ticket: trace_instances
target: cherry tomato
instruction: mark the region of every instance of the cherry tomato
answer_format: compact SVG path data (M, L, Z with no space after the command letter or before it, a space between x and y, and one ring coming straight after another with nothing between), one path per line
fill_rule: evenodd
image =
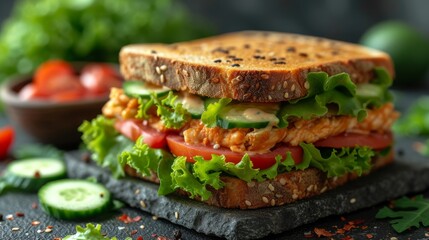
M388 147L392 145L393 139L392 133L389 132L384 134L376 133L365 134L345 133L334 136L315 142L313 146L320 147L325 147L336 148L347 147L364 146L368 146L374 149L382 149Z
M167 134L165 133L159 132L155 129L143 125L141 119L140 121L136 120L117 120L115 123L115 129L121 133L125 136L134 141L135 141L141 136L143 136L143 140L149 147L154 148L166 148L166 138Z
M9 126L4 127L0 128L0 159L4 159L6 157L13 142L15 133L14 132L13 128Z
M73 68L69 63L62 60L51 60L46 62L39 66L35 73L34 77L34 81L35 87L37 92L43 95L49 95L65 90L69 90L74 87L78 85L73 82L77 80L73 76L75 75ZM81 84L77 81L79 86Z
M245 153L237 153L225 148L216 149L202 145L189 145L184 141L183 137L176 135L168 135L167 138L167 143L170 150L174 155L179 156L186 156L188 162L194 162L193 157L196 156L201 156L205 159L210 160L212 154L223 155L225 156L227 162L231 162L236 164L240 162L244 154ZM265 169L275 164L275 157L280 154L282 157L286 157L287 152L290 152L296 164L299 164L302 160L303 151L301 147L296 147L283 145L277 147L272 151L268 153L258 154L249 154L251 160L253 164L254 168Z
M19 98L25 100L38 99L42 99L45 97L38 92L36 90L34 83L29 83L22 88L18 94L18 96Z
M99 64L90 64L84 67L81 74L80 80L83 86L91 93L96 95L100 95L108 93L112 87L119 87L123 84L117 72L111 65L105 64L97 63Z

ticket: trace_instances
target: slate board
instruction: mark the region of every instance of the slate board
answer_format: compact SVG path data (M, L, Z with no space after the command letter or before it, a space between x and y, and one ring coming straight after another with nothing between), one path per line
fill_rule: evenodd
M81 161L80 152L71 152L67 157L69 176L73 178L79 178L96 177L99 182L104 183L116 197L133 207L139 208L145 211L176 224L207 234L229 239L255 239L283 232L330 215L338 215L369 207L384 201L393 199L403 195L422 191L429 187L429 160L419 155L412 149L413 139L402 138L397 140L396 151L398 153L394 164L380 170L373 174L351 182L347 185L325 193L317 197L278 207L250 210L222 209L205 205L199 202L173 195L157 196L157 185L131 178L113 179L107 171L96 166ZM143 200L146 206L142 207L139 201Z

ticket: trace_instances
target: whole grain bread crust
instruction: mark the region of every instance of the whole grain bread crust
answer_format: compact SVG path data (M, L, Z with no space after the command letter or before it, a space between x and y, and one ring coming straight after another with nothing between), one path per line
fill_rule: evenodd
M204 96L216 98L228 97L239 101L262 102L276 102L285 101L302 97L307 94L306 76L310 72L324 71L331 75L344 72L349 74L353 82L358 83L369 82L374 76L374 67L384 67L393 78L394 73L392 61L388 55L382 52L353 44L316 37L285 33L246 31L226 34L209 38L173 44L136 44L123 47L120 53L120 61L121 71L126 79L145 81Z
M206 202L207 204L223 208L253 209L274 206L278 206L294 202L298 200L307 198L318 195L337 187L343 185L359 176L353 173L346 174L340 177L334 177L328 178L327 174L315 168L309 168L305 170L293 171L280 174L273 179L260 182L255 181L247 182L234 177L222 176L221 179L226 185L219 190L211 189L212 195ZM378 156L372 159L373 166L370 172L372 172L392 162L393 160L393 149L387 156ZM143 177L130 167L126 165L125 172L131 176L141 178L148 181L160 183L155 174L150 177ZM181 195L187 196L188 194L183 191L176 192Z

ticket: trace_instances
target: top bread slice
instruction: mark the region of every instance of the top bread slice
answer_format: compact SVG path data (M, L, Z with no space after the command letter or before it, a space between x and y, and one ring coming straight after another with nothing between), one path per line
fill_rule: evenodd
M374 67L384 67L393 78L394 73L393 64L389 56L383 52L353 44L316 37L294 34L271 32L245 31L216 36L192 41L173 44L136 44L123 47L120 53L120 61L121 71L125 79L146 81L158 85L163 85L176 90L187 91L191 93L214 98L228 97L236 100L248 102L280 102L300 98L307 94L306 76L309 72L324 71L330 75L345 72L349 74L353 82L358 83L369 82L374 76Z

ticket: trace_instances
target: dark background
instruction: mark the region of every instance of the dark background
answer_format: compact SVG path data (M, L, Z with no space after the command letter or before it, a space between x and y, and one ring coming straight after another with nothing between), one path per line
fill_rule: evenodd
M186 5L192 14L199 16L213 26L216 32L227 32L246 29L259 30L270 30L299 33L320 36L353 42L357 42L366 29L379 21L391 19L402 20L418 29L429 36L429 1L425 0L362 0L358 1L334 0L302 0L298 1L284 0L236 0L232 1L224 0L206 0L202 1L190 0L178 0ZM0 23L9 15L15 0L1 0L0 7Z

